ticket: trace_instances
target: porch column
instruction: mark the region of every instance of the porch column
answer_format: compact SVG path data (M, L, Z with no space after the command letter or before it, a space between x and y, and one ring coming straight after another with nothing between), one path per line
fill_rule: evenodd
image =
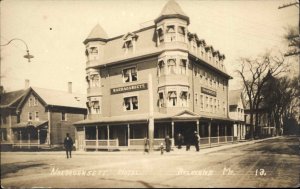
M231 128L232 142L233 144L234 140L234 126L232 124Z
M208 136L209 146L211 146L211 120L209 121L208 130Z
M109 142L110 138L109 133L110 135L109 129L109 125L107 125L107 145L109 148L110 144L110 140Z
M225 133L225 142L227 142L227 125L224 125Z
M31 143L30 138L30 133L28 133L28 147L30 150L30 141Z
M99 146L98 137L98 124L96 127L96 149L98 152L98 144Z
M174 132L174 121L172 121L171 124L171 128L172 132L171 130L172 134L171 132L172 138L172 144L175 145Z
M85 126L83 126L84 134L83 148L85 151L86 141L86 133Z
M197 132L199 135L200 137L199 124L199 120L196 121Z
M219 124L218 122L217 129L217 133L218 145L219 143Z
M40 130L38 128L38 147L39 149L40 141Z
M22 131L20 129L19 134L20 132L20 136L19 145L21 149L22 134Z
M128 148L130 145L130 124L127 124L127 126L128 138L127 137L128 143L127 141Z
M149 105L149 119L148 128L149 146L149 150L152 151L153 151L154 145L154 98L153 96L152 75L150 72L148 75L148 84L149 90L148 88L149 94L149 99L148 97Z
M47 131L48 141L48 142L51 147L51 116L49 108L48 110L48 133Z

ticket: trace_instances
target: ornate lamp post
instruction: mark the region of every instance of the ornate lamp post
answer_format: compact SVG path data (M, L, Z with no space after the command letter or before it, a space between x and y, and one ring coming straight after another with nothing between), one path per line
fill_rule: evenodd
M5 44L4 44L0 46L5 46L9 45L12 41L16 40L20 41L24 43L26 47L26 55L25 53L24 58L28 59L28 62L30 62L30 58L31 59L35 57L29 53L29 50L27 45L25 41L19 38L14 38L12 39L8 42Z

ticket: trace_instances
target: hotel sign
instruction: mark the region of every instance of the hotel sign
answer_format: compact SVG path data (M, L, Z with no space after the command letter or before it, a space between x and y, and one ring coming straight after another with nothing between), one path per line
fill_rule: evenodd
M131 85L129 86L114 88L111 89L111 94L117 94L129 92L135 91L146 90L148 89L148 87L147 83L143 83L141 84Z
M216 91L211 90L203 87L201 87L201 91L202 93L216 97L217 95Z

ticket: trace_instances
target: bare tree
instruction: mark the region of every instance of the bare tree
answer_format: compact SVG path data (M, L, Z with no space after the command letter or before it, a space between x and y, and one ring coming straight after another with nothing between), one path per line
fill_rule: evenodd
M268 52L261 56L254 59L246 58L240 58L241 66L240 70L235 70L241 78L244 86L244 90L248 101L250 118L250 139L254 139L254 130L257 125L258 127L258 120L257 111L262 100L261 90L265 84L271 77L271 76L275 77L284 72L287 71L287 67L285 65L285 60L283 55L278 56L274 56ZM254 122L254 116L256 113L255 120L255 125Z
M287 56L299 56L300 52L300 41L299 30L299 26L298 28L296 27L288 26L286 29L286 34L284 36L285 41L288 43L288 47L289 47L288 51L283 55Z

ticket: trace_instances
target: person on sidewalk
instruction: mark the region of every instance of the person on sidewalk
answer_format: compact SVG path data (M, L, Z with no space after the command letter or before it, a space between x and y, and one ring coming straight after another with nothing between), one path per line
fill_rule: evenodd
M149 143L149 139L145 137L144 138L144 154L147 153L149 153L149 147L150 149Z
M181 149L183 142L183 137L181 133L178 133L177 137L178 149Z
M194 143L197 153L200 149L199 146L200 138L199 134L195 131L194 132Z
M67 158L70 158L68 157L72 158L71 154L73 146L73 141L71 137L70 138L69 133L67 133L65 138L64 141L64 145L66 152Z
M168 135L167 135L165 139L166 148L166 152L170 152L171 148L171 141Z

